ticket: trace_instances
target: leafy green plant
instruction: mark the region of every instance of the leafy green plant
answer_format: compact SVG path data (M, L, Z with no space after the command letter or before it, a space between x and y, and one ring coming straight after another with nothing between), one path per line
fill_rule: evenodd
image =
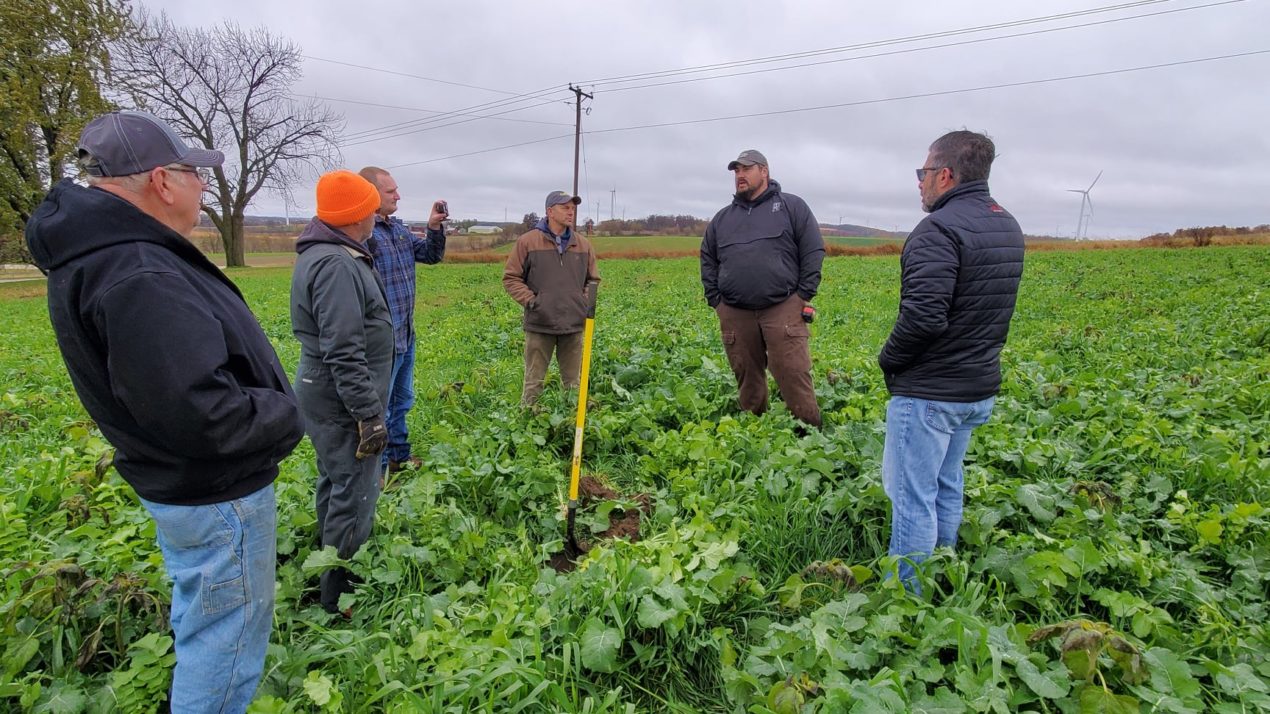
M1029 254L993 420L976 431L967 455L965 515L956 550L940 549L922 565L923 596L913 598L896 583L887 550L889 505L879 478L887 394L874 357L895 316L896 258L829 258L811 343L825 430L800 436L778 397L763 417L740 412L713 316L702 305L694 260L606 262L583 459L617 494L650 494L638 541L602 541L566 575L543 566L561 546L574 403L553 377L536 413L517 408L523 358L519 308L502 294L497 266L443 264L421 276L416 381L419 400L408 418L420 467L404 473L379 502L371 540L348 562L316 546L313 451L306 441L283 463L276 485L279 508L276 628L253 712L725 712L1082 711L1239 712L1270 709L1270 601L1270 379L1266 379L1270 254L1262 246L1193 251L1128 250ZM79 406L58 354L42 296L0 285L0 558L0 709L100 712L161 701L172 663L165 621L169 590L150 518L110 465L110 447ZM290 371L299 355L288 321L288 271L259 268L232 273ZM337 565L359 574L352 620L333 619L315 603L318 574ZM582 530L605 530L636 502L620 497L599 499L582 512ZM1026 641L1044 630L1051 645Z

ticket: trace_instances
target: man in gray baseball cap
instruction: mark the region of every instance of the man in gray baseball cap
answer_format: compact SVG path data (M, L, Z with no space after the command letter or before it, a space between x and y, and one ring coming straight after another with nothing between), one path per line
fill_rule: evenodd
M220 151L190 147L164 122L149 113L135 111L120 111L103 115L93 120L85 127L78 145L78 158L88 176L113 177L141 174L157 167L173 164L196 168L218 167L223 163L224 155Z
M508 294L524 308L523 327L525 333L524 378L521 401L523 406L533 406L542 392L545 377L554 352L563 385L570 389L579 387L583 344L583 332L588 311L594 304L599 278L594 248L587 239L572 230L580 197L559 190L548 193L545 202L545 214L533 228L519 237L505 265L503 284Z
M277 355L236 286L188 240L198 220L206 170L223 162L221 152L189 147L169 126L149 114L117 111L89 122L79 142L79 162L88 175L87 188L68 178L55 184L27 224L26 237L36 264L48 274L47 297L51 324L73 385L85 409L115 449L114 467L136 492L155 525L156 539L172 584L171 610L176 656L170 694L170 709L181 712L245 712L260 680L271 629L275 594L276 512L274 485L279 463L304 436L295 396Z
M766 157L759 151L752 149L748 149L741 152L737 159L730 162L727 167L727 171L735 171L738 166L743 166L747 167L751 166L760 165L766 167L768 164Z
M581 204L581 198L577 196L573 196L563 191L557 190L548 194L545 203L545 209L549 211L554 206L567 204L571 203L575 206Z
M802 198L782 191L780 184L770 178L768 161L761 152L747 148L726 166L734 173L735 194L731 203L716 214L705 230L700 252L701 275L706 301L717 312L726 354L738 384L740 408L762 415L768 407L767 370L774 376L784 402L793 416L811 426L821 427L821 417L812 382L808 324L815 314L810 304L818 289L825 250L818 223Z

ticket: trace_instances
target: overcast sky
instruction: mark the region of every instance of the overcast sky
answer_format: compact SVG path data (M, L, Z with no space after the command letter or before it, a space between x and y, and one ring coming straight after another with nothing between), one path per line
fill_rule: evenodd
M185 26L210 26L225 20L264 27L299 44L307 58L296 94L321 96L346 117L342 165L355 170L369 163L389 168L401 186L401 217L421 221L434 197L448 199L453 217L499 221L541 211L544 195L573 181L571 81L588 91L579 218L619 216L685 213L708 217L729 201L733 186L725 165L743 148L761 149L784 190L804 197L822 224L844 222L906 231L922 218L914 169L923 165L929 143L948 130L966 128L991 134L999 150L990 181L993 194L1031 234L1073 235L1084 189L1095 179L1089 237L1132 237L1194 225L1270 223L1270 82L1270 9L1266 0L1156 0L1152 2L972 0L741 2L659 0L631 3L477 0L449 3L222 0L216 3L140 0ZM625 82L598 80L841 48L847 49L773 62ZM372 135L364 133L457 110L484 114L518 110L441 129L455 116ZM312 185L298 188L292 214L312 215ZM282 215L279 197L260 196L250 213ZM622 128L761 113L786 113L632 130ZM1134 71L1123 70L1254 52L1260 54ZM561 138L473 155L444 158L553 137ZM622 90L629 87L704 77L715 79ZM550 88L559 90L532 100L515 96ZM1105 72L1118 73L1059 81L1038 81Z

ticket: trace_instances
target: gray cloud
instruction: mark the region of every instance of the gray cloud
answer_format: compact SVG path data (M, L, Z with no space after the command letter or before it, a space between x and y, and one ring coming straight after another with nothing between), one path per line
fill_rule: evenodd
M919 51L918 47L1205 5L1212 0L1155 2L1079 19L805 59L801 62L905 50L902 54L624 92L600 83L585 121L586 143L582 216L609 217L610 189L617 187L617 214L686 213L707 217L728 201L732 184L724 166L741 148L761 148L785 189L805 197L822 222L844 221L905 230L921 217L912 169L922 164L928 144L944 131L964 127L986 131L997 140L1000 157L991 176L994 195L1017 216L1029 232L1072 234L1081 198L1065 189L1086 187L1101 170L1090 236L1128 237L1193 225L1266 223L1267 158L1265 81L1270 54L1068 81L907 99L896 98L1270 49L1263 28L1270 25L1266 4L1254 0L1078 29ZM786 2L507 3L485 0L439 5L367 0L350 9L348 3L226 0L215 5L145 0L183 25L210 25L228 18L247 26L262 25L301 44L306 55L516 92L608 77L812 50L952 30L1111 5L975 0L888 3ZM403 192L401 216L421 220L432 198L447 197L455 216L497 221L540 210L543 195L572 181L573 141L561 139L511 149L393 169ZM567 134L571 126L480 120L343 148L345 166L395 166ZM450 111L503 98L493 93L309 60L299 92L340 99ZM348 135L423 117L426 113L332 102L348 119ZM841 108L633 131L607 129L856 102L871 102ZM573 110L560 92L557 102L505 117L572 124ZM263 196L251 212L282 214L282 200ZM296 190L300 213L312 211L311 186Z

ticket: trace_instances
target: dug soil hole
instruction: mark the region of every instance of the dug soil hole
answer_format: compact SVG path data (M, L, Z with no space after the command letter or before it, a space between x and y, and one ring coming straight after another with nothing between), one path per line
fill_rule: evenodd
M631 541L639 540L641 517L652 510L652 499L648 494L642 493L624 496L614 491L592 476L581 476L579 483L579 492L578 503L580 511L595 504L610 501L627 501L637 503L637 508L623 509L615 509L609 513L609 526L607 530L589 535L581 532L587 530L583 525L575 525L575 535L583 554L589 550L594 541L615 538L624 538ZM560 572L571 572L577 564L563 551L552 555L548 561L549 566Z

